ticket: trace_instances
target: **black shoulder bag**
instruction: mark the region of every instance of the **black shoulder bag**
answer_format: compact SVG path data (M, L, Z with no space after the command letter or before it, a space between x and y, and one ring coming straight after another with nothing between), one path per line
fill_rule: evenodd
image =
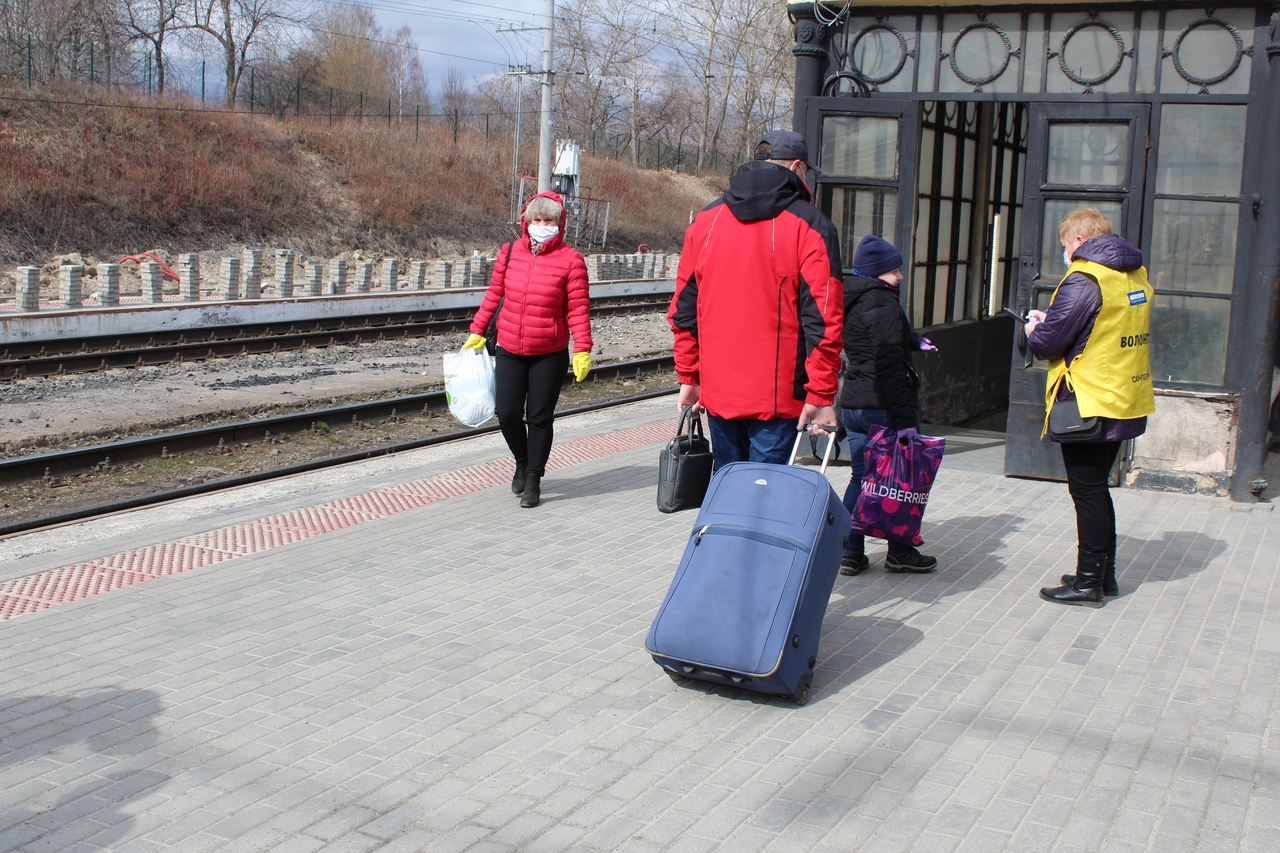
M692 416L690 408L684 408L681 413L675 437L669 441L660 454L657 499L657 508L665 514L700 506L711 481L713 461L710 444L704 436L701 416Z
M505 296L497 305L486 327L485 336L485 349L491 356L496 355L497 346L496 341L498 316L505 302ZM514 240L508 243L504 265L504 283L506 272L509 267Z

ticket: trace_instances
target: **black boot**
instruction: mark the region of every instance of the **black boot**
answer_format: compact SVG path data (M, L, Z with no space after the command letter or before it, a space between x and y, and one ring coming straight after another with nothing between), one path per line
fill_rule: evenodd
M540 483L541 475L529 472L527 476L520 503L521 508L532 508L538 506L540 499Z
M1107 552L1106 564L1104 568L1102 589L1105 597L1117 597L1119 592L1116 576L1116 563L1117 541L1114 536ZM1073 574L1065 574L1060 577L1063 585L1073 584L1077 576Z
M1107 558L1106 552L1088 551L1081 549L1078 555L1078 566L1073 581L1056 588L1042 588L1039 594L1042 599L1057 603L1098 608L1105 604L1102 586Z
M527 463L517 459L516 464L515 474L511 483L512 493L516 495L522 495L526 487L527 475Z

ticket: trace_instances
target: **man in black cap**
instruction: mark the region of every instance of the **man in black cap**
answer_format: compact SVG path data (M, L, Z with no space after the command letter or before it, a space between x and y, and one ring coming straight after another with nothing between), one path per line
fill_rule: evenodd
M668 318L675 336L674 353L681 386L677 405L707 410L715 467L734 461L786 462L798 430L817 424L836 428L834 405L839 376L843 311L842 267L835 225L812 205L805 177L818 169L812 165L804 138L796 132L780 130L767 133L757 146L754 160L739 168L725 194L698 214L687 229Z

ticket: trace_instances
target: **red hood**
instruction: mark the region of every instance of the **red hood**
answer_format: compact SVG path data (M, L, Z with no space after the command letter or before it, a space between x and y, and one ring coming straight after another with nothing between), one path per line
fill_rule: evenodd
M560 208L559 225L559 238L555 238L543 244L544 249L552 247L563 241L565 230L565 205L561 196L553 191L545 191L532 196L526 203L520 214L520 220L522 235L527 244L529 237L528 222L526 216L527 207L535 198L548 198L555 202Z

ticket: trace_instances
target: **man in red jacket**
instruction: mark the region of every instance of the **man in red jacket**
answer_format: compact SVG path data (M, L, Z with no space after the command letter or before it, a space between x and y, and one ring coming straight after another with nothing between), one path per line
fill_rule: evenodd
M796 132L779 130L767 134L756 147L755 160L741 167L723 196L698 214L687 230L667 319L675 335L674 354L681 387L677 404L707 410L715 468L733 461L786 462L798 429L821 424L835 429L837 421L833 405L838 388L843 314L842 267L836 230L831 221L813 206L804 178L813 168L804 138Z

